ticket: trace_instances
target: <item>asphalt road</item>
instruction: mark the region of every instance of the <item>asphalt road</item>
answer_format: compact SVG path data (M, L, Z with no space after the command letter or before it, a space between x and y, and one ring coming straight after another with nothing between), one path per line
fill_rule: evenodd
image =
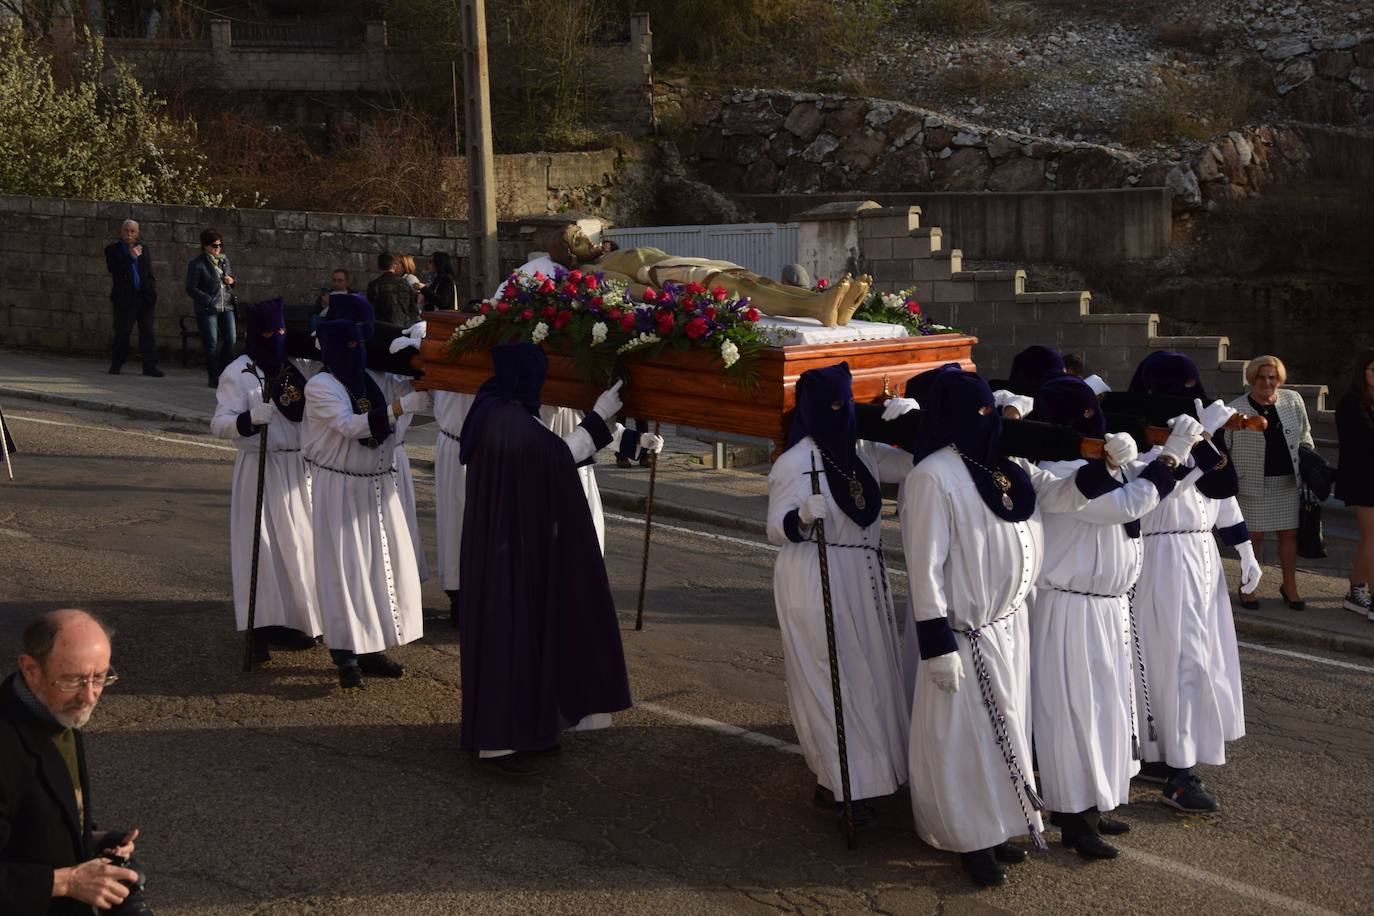
M1225 806L1216 818L1188 818L1165 809L1143 783L1122 815L1134 825L1116 862L1087 865L1058 845L1012 870L1010 886L991 892L965 887L955 857L926 848L914 835L904 794L881 802L882 825L847 852L835 822L809 805L813 782L794 746L771 594L772 550L751 538L675 523L656 530L645 632L632 632L643 521L609 515L607 553L637 705L605 732L568 735L540 779L517 783L477 770L458 748L459 684L456 642L437 583L426 584L429 635L394 652L411 674L344 695L323 650L279 654L266 668L244 676L228 598L228 493L232 453L197 430L168 430L114 417L11 401L6 407L22 446L13 483L0 482L0 659L16 656L18 627L36 610L72 605L99 609L117 626L114 663L121 673L88 727L95 815L104 827L139 826L151 901L160 913L888 912L1225 913L1367 911L1374 870L1370 789L1374 782L1374 669L1367 660L1301 651L1299 657L1243 649L1249 736L1233 745L1230 764L1201 773ZM432 557L433 480L417 473L422 520Z

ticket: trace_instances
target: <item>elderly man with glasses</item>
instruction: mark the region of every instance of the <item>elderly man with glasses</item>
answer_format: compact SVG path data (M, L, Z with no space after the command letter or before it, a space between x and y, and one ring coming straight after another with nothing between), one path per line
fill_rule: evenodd
M105 688L115 681L108 629L92 615L80 610L57 610L39 617L25 628L18 672L0 684L0 912L17 916L32 914L90 914L92 906L119 914L150 914L141 897L142 874L131 861L138 831L103 831L95 829L91 815L90 784L82 732Z

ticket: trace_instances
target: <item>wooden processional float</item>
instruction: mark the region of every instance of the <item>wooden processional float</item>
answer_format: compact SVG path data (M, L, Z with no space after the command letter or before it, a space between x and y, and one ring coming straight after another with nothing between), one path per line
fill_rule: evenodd
M629 377L621 392L624 415L721 432L760 437L783 443L795 404L795 386L802 372L844 361L850 366L856 403L877 403L903 392L908 378L953 361L972 371L971 352L977 338L955 334L768 347L757 357L758 387L747 389L723 375L715 352L666 349L656 356L630 356L624 364ZM446 351L450 335L469 315L459 311L423 313L428 331L413 365L424 372L415 382L415 388L473 393L493 374L488 352L465 352L457 362L449 362ZM604 387L581 378L571 358L550 351L548 375L541 398L547 404L590 410Z

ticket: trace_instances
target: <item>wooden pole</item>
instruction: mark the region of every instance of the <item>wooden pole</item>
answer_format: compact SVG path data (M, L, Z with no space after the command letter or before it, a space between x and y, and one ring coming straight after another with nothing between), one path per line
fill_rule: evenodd
M465 108L465 152L468 178L470 251L469 294L473 298L491 295L499 281L493 154L488 71L488 52L484 0L460 0L464 43L463 62Z
M644 539L640 582L634 630L639 631L643 630L643 620L649 553L651 539L653 507L656 479L658 452L650 452L650 473L646 511ZM655 420L654 435L660 435L661 423Z

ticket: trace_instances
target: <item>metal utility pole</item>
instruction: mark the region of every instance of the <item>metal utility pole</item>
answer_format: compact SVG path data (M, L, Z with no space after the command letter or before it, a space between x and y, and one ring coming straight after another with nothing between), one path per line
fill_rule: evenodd
M465 108L465 152L468 178L470 247L469 294L473 297L488 297L499 283L493 154L488 73L488 52L484 0L460 0L464 44L463 65Z

